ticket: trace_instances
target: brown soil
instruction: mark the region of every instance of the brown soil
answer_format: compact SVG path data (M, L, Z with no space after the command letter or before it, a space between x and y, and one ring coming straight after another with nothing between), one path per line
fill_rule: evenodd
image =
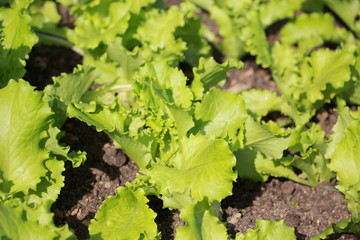
M315 120L325 133L327 137L328 136L333 133L332 129L336 122L337 122L338 114L329 106L324 108L323 108L318 111L315 117Z
M71 50L63 47L41 45L43 46L35 46L32 50L29 55L29 59L26 63L26 73L24 79L28 81L32 86L36 86L36 90L43 90L46 85L54 83L53 82L51 77L58 76L62 73L69 73L73 72L74 67L82 63L82 57Z
M227 77L228 75L228 80L222 89L226 91L230 91L237 92L254 88L262 89L266 89L274 92L280 95L280 94L275 82L272 77L269 70L261 68L260 66L256 64L252 58L248 60L244 60L244 67L241 69L233 69L228 72Z
M138 169L137 165L131 160L121 151L116 149L111 140L103 133L98 133L95 129L76 119L69 119L64 125L62 130L67 133L62 139L63 142L71 146L72 150L79 150L87 152L87 160L84 165L73 169L70 163L66 164L66 171L64 172L65 180L65 184L56 202L53 204L52 209L55 214L55 220L56 224L61 225L67 223L75 232L79 239L87 239L89 235L87 227L102 203L107 197L114 194L117 188L134 179Z
M222 204L224 212L224 218L228 223L229 233L233 235L237 232L245 232L251 228L255 228L255 220L260 219L269 220L274 219L278 221L284 218L286 225L296 228L297 239L301 240L316 236L332 223L344 220L350 216L346 205L344 196L335 189L333 184L327 183L322 183L316 189L286 180L278 179L274 178L265 183L256 183L246 180L239 179L234 185L233 191L235 194L223 200Z

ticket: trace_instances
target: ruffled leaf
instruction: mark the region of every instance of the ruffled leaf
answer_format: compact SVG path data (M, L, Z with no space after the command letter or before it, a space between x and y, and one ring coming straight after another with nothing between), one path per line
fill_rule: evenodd
M195 127L196 131L201 133L205 135L211 135L223 138L227 137L230 139L235 139L238 131L242 126L246 116L247 116L244 101L242 97L231 92L224 92L216 88L212 88L204 97L201 103L196 106L195 111L195 119L198 121Z
M42 148L41 145L45 137L44 133L49 127L49 118L52 114L48 104L42 101L42 96L39 92L34 92L32 87L28 83L21 80L18 82L11 80L7 86L0 90L0 110L1 116L0 132L2 133L0 137L0 174L3 181L0 188L4 192L14 193L20 191L27 193L30 188L35 189L36 184L40 181L40 177L46 173L46 169L44 166L44 161L49 158L49 153Z
M240 68L243 66L242 62L238 62L233 60L229 60L221 64L217 63L213 58L200 58L199 62L199 66L193 70L194 74L194 79L192 83L192 89L195 95L195 98L198 100L202 98L204 93L208 91L211 86L220 84L225 82L227 78L227 74L228 70L235 68Z
M180 217L186 222L186 226L181 226L176 229L176 234L175 239L178 240L188 239L199 240L208 240L215 239L224 240L228 239L225 225L220 222L217 216L220 210L215 207L210 205L205 201L202 201L192 205L187 206L180 211Z
M210 201L217 200L219 201L231 194L232 183L236 178L236 174L232 169L235 164L235 158L229 149L226 142L224 140L206 136L199 135L197 136L192 136L188 139L184 139L181 143L181 149L172 160L174 167L169 167L158 164L154 165L149 171L149 175L152 181L159 186L161 193L166 195L169 192L184 192L186 188L190 188L192 198L202 201L206 196Z
M91 239L147 239L151 240L157 238L157 227L155 221L156 214L151 210L147 204L149 200L144 196L144 192L140 189L134 191L128 186L125 188L121 187L117 189L115 197L111 196L106 199L101 206L95 217L90 223L89 228Z
M250 230L245 234L239 233L237 234L235 239L238 240L275 240L280 239L295 240L296 238L295 232L294 228L289 228L291 227L286 226L284 220L277 222L274 220L261 220L257 219L256 222L256 230Z

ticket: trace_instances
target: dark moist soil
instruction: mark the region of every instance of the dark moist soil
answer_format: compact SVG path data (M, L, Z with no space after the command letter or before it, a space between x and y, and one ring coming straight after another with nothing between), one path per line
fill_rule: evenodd
M67 133L61 140L75 150L79 150L87 152L87 160L84 165L77 168L72 168L71 164L67 161L65 175L65 185L61 191L57 201L52 205L52 210L55 214L54 220L57 225L62 225L66 223L74 230L79 239L85 239L89 237L88 228L91 219L93 219L99 207L108 196L113 195L117 188L134 179L138 169L137 165L131 160L121 151L116 149L111 140L103 133L99 133L92 127L87 126L86 124L75 119L69 119L64 125L62 130Z
M31 85L36 87L37 90L43 90L46 85L54 83L53 82L51 77L58 76L62 73L71 73L78 64L82 64L82 57L71 50L67 48L55 46L48 46L44 45L40 46L36 45L29 54L29 58L26 63L26 73L24 79L28 81Z
M241 69L233 69L229 71L227 75L228 79L224 86L221 88L225 91L229 91L238 92L254 88L261 89L266 89L274 92L280 95L280 93L277 87L275 82L272 77L269 70L261 68L260 66L256 64L255 60L250 56L249 59L244 61L244 67Z
M234 195L227 198L222 201L223 210L224 212L223 217L228 224L229 233L234 236L236 232L245 232L250 228L255 228L255 223L256 219L260 219L269 220L274 219L277 221L284 219L287 226L294 227L296 230L297 239L308 239L315 236L321 232L332 223L344 220L350 216L346 205L344 196L336 190L333 184L329 183L321 183L316 189L286 180L274 178L265 183L255 183L251 181L238 179L233 188Z

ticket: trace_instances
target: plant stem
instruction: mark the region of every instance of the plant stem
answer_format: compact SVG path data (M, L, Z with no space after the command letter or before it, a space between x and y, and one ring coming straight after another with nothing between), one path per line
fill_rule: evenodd
M84 55L84 51L83 50L79 48L74 46L75 45L66 39L60 36L50 33L38 31L36 31L36 33L39 38L39 42L45 44L52 44L54 45L66 47L71 49L75 52L82 56Z

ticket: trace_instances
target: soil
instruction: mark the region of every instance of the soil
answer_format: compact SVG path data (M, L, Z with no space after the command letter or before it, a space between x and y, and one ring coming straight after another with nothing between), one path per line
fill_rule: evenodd
M280 95L280 93L268 69L264 69L257 65L253 58L249 58L249 60L244 60L244 67L241 69L233 69L229 71L227 75L228 79L222 89L225 91L229 91L238 92L255 88L262 89L266 89L274 92Z
M109 138L103 133L99 133L92 127L87 126L86 124L75 119L69 119L64 125L62 130L67 133L62 139L63 142L71 146L72 150L79 150L87 152L87 161L81 166L77 168L72 168L71 164L67 161L65 175L65 184L57 200L52 206L52 210L55 214L55 223L61 225L68 223L70 227L74 229L76 235L81 239L85 239L89 238L88 227L91 219L93 219L100 205L108 196L113 195L117 188L134 179L138 169L137 165L131 160L121 151L117 149Z
M44 45L40 46L36 45L32 50L29 55L29 59L26 63L26 73L24 79L28 81L31 85L36 87L37 90L43 90L46 85L54 83L53 82L51 77L58 76L62 73L69 73L73 72L73 68L82 63L82 57L71 50L63 47L53 46L48 46Z
M287 226L294 227L296 230L297 239L308 239L315 236L321 232L333 222L337 222L347 218L351 215L348 211L344 196L335 189L334 184L328 183L321 183L318 187L313 188L292 182L288 180L274 178L265 183L255 183L251 181L238 179L238 182L234 183L234 187L233 191L235 194L223 200L222 204L224 212L223 218L228 224L229 233L234 236L236 232L245 232L250 228L255 228L255 223L256 219L270 220L274 218L277 222L283 218Z

